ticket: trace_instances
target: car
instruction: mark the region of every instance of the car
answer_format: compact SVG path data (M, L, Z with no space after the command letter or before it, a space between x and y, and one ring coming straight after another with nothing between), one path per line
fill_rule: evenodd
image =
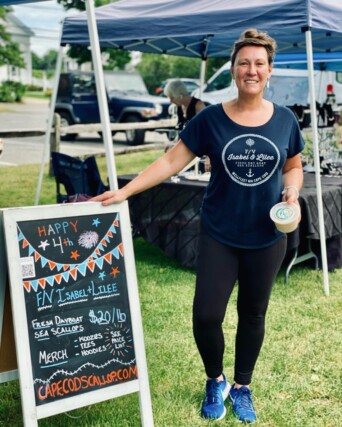
M181 80L187 89L188 93L191 95L194 90L199 89L200 85L200 80L198 79L184 78L171 78L162 82L160 86L156 89L156 93L160 96L164 96L163 92L165 87L170 81L175 80Z
M310 126L311 120L309 106L309 92L308 71L300 69L277 68L277 64L275 64L271 75L269 88L265 89L265 98L278 104L287 106L293 110L297 116L301 129ZM314 71L316 99L320 106L320 116L324 116L325 124L332 125L336 119L335 117L342 105L342 73L329 71ZM237 88L233 83L230 70L231 66L229 60L208 80L202 92L201 100L207 104L217 104L234 98L237 94ZM199 89L194 91L193 96L199 97Z
M168 108L170 104L168 100L155 96L150 95L140 74L121 71L105 71L104 76L110 119L111 123L145 122L151 119L156 120L169 118ZM73 71L75 72L61 73L60 77L55 108L55 112L61 116L61 127L76 124L100 123L100 117L96 89L94 72ZM139 145L144 143L145 135L145 129L125 130L127 141L130 145ZM69 134L61 132L61 139L71 141L76 138L78 134Z

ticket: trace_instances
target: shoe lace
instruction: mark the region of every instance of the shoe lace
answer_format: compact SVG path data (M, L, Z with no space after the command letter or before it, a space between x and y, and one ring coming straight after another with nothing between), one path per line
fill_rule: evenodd
M222 393L221 392L220 386L218 382L214 380L207 382L206 399L208 403L216 403L220 402Z
M242 409L249 410L254 410L252 401L251 396L251 391L246 388L243 388L238 394L236 400L237 400L236 404Z

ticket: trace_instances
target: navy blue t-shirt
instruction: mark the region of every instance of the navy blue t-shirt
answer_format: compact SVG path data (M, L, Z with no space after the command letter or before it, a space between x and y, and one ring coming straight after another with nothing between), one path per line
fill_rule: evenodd
M180 138L193 153L200 157L207 154L211 162L211 177L206 190L201 210L201 221L204 228L213 238L225 244L243 248L260 248L270 246L283 235L276 229L268 213L272 206L281 201L282 181L282 171L285 161L302 151L304 143L296 118L288 108L274 104L274 113L265 125L252 127L239 125L231 120L225 113L221 104L217 104L205 108L192 119L180 134Z

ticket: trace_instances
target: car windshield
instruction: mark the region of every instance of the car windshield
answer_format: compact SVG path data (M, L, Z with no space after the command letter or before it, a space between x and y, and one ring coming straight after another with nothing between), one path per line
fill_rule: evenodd
M136 74L124 73L120 74L116 74L104 74L105 81L108 92L118 91L127 93L128 92L134 92L142 94L148 94L146 86L143 80L140 75Z
M264 94L265 98L275 103L282 105L306 105L308 101L309 93L308 78L299 76L280 76L273 75L271 78L271 82L270 87L266 89Z
M190 94L195 90L199 88L199 84L198 84L195 82L187 81L185 81L183 82L189 94Z

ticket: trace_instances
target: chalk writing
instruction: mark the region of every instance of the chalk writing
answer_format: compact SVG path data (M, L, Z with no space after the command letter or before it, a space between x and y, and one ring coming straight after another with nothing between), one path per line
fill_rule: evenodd
M18 240L22 269L22 275L29 331L30 350L32 359L36 404L41 405L45 403L137 378L137 374L125 271L125 262L121 234L119 213L91 216L53 220L38 220L18 223Z

